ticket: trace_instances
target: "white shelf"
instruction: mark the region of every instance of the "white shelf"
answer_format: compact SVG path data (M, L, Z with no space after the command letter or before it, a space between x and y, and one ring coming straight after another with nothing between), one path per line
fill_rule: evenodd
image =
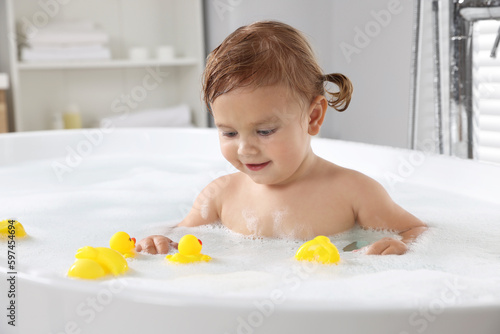
M206 110L200 99L201 81L205 60L203 21L203 0L147 0L143 1L127 0L78 0L66 1L55 9L40 5L36 0L0 0L0 32L5 30L5 34L0 34L0 64L6 63L11 82L10 97L15 131L34 131L51 129L53 115L63 113L69 105L77 105L80 109L83 126L88 127L107 117L114 116L118 112L133 112L142 110L167 108L182 104L189 105L193 122L196 126L205 127L208 120ZM90 59L84 60L24 61L18 60L18 47L9 36L22 35L34 29L44 29L38 19L49 15L51 21L78 20L89 22L110 38L106 45L114 59ZM141 47L150 51L153 56L145 61L129 60L130 49L135 47ZM163 46L173 47L176 58L165 60L157 59L155 51Z
M161 60L153 59L141 61L123 60L86 61L67 61L63 62L57 61L52 62L48 61L44 62L18 62L18 70L43 70L66 69L102 69L125 68L133 68L153 66L159 66L163 67L174 66L190 66L198 64L198 60L194 58L178 58L170 60Z

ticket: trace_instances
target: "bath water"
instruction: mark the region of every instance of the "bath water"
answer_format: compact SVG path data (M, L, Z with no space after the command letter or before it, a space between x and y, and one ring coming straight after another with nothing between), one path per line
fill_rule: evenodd
M212 262L189 265L171 265L160 255L139 254L129 261L130 271L122 277L130 291L146 291L157 294L200 295L215 298L250 298L254 300L265 300L278 295L280 302L291 301L337 305L343 308L369 306L427 307L433 303L448 306L499 304L500 296L500 214L497 206L474 198L404 182L395 185L389 192L396 202L428 224L431 228L416 241L404 256L368 256L359 252L343 252L342 248L354 241L372 242L394 233L386 231L369 231L356 228L330 238L340 251L341 261L338 265L316 265L295 261L293 256L304 240L256 238L239 235L218 224L189 228L173 228L188 212L196 196L215 177L231 171L226 162L216 158L116 154L112 156L90 156L60 181L52 169L53 161L49 159L3 166L0 170L0 218L17 218L24 226L30 238L17 241L18 270L37 274L41 277L56 277L64 279L78 248L85 246L108 247L109 238L117 231L125 231L138 240L152 234L165 234L175 241L185 234L193 234L203 241L202 253L212 256ZM278 208L273 215L278 226L283 213ZM0 265L6 264L6 250L0 253ZM107 278L94 284L103 284L113 278ZM251 221L251 212L246 217Z

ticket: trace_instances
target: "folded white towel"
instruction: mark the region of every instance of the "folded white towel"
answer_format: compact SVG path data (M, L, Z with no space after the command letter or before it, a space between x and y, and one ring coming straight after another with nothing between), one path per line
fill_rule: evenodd
M37 33L27 37L26 42L30 47L41 47L54 46L58 47L65 46L97 45L95 44L106 45L109 41L109 36L105 33L97 30L91 31L47 31L41 30Z
M27 47L23 47L23 49L27 49L33 52L40 53L71 53L86 52L101 51L108 48L105 46L98 44L88 44L90 45L60 46L43 46Z
M21 61L27 62L34 61L49 61L72 60L106 60L111 59L111 52L109 48L101 46L94 46L96 45L88 47L69 47L65 48L61 47L47 47L33 48L23 47L21 50Z
M43 31L77 31L81 32L86 31L92 31L96 30L96 23L90 20L85 20L72 20L50 21L47 25L43 27Z
M114 116L101 120L100 125L102 127L109 126L109 121L115 127L125 128L126 127L192 127L191 113L188 105L183 104L171 108L155 109L151 109L132 112L118 116Z

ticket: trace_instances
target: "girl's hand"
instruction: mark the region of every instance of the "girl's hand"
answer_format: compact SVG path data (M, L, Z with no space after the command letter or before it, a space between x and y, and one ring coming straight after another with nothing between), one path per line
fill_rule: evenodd
M150 254L164 254L168 253L171 247L177 249L178 245L177 243L166 237L161 235L152 235L140 240L136 246L136 251L139 252L143 251Z
M407 252L408 246L404 242L388 237L381 239L367 247L366 255L388 255L390 254L401 255Z

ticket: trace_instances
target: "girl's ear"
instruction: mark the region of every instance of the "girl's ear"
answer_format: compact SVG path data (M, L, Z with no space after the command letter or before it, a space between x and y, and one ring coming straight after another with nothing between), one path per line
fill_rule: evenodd
M308 133L311 135L317 135L324 120L328 104L327 99L322 95L318 95L312 102L309 107L309 116Z

